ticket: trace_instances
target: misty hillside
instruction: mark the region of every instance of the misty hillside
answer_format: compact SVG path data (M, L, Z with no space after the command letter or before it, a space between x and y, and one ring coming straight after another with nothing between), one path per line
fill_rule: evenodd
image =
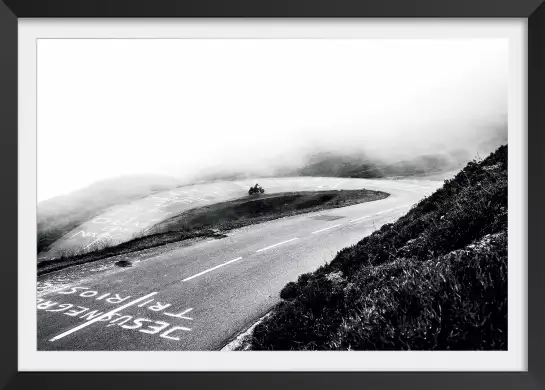
M393 140L389 148L384 146L378 150L372 142L366 146L356 143L337 141L342 148L336 147L332 144L318 146L314 152L308 152L303 159L304 163L282 173L287 176L326 176L356 178L375 178L423 176L460 170L469 162L475 158L488 155L502 145L507 144L507 128L505 123L496 123L477 128L472 132L461 131L460 134L450 134L448 138L441 140L443 135L440 130L432 137L422 134L422 140L412 139L410 143L405 139Z
M298 280L285 286L279 295L284 299L265 320L256 326L250 341L249 349L260 350L475 350L507 350L507 146L502 146L481 162L471 162L453 178L446 181L443 187L421 201L393 224L387 224L355 245L344 249L328 264L313 273L301 275Z
M504 123L496 123L476 128L471 132L463 131L458 134L450 134L442 140L443 135L440 131L433 137L427 137L424 133L419 141L413 139L409 144L406 139L392 140L390 148L373 143L364 143L348 139L322 140L318 143L309 141L305 148L298 149L296 153L289 154L269 161L265 166L257 160L252 163L243 164L244 168L234 166L230 167L220 164L197 176L199 181L223 180L239 180L254 177L283 177L300 176L366 178L420 177L459 171L471 160L485 156L507 143L507 128Z
M459 150L448 153L421 155L408 159L392 162L387 162L377 158L368 157L362 152L320 152L309 155L299 167L283 167L272 170L254 169L250 167L245 171L223 172L219 166L218 171L199 176L199 181L230 180L241 180L258 176L263 177L284 177L303 176L326 177L367 178L416 177L448 172L459 169L473 157L468 151Z
M337 154L328 152L324 152L312 155L304 166L289 173L299 176L326 176L356 178L376 178L399 177L421 176L461 169L472 157L469 152L461 150L456 150L448 153L423 155L393 162L388 162L377 159L367 157L362 154L357 155Z
M454 164L447 157L440 155L431 155L421 156L408 161L401 161L393 163L387 163L355 156L349 156L337 155L330 153L321 153L311 157L306 165L302 168L296 171L297 175L304 176L326 176L356 178L381 178L395 176L416 176L443 172L454 168Z
M38 254L46 249L55 241L74 228L117 204L122 204L141 197L147 196L156 192L172 189L179 184L178 180L170 177L157 175L134 175L114 178L94 183L89 186L66 195L63 195L40 202L37 206Z

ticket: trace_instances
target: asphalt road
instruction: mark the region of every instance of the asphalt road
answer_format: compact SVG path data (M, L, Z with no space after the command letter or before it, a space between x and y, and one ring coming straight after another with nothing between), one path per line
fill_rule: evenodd
M277 193L295 191L310 191L340 189L356 189L376 185L376 180L310 177L295 177L293 178L264 178L233 181L221 181L183 186L112 207L105 212L88 221L84 222L55 242L48 251L39 255L39 261L51 259L63 254L68 255L95 250L107 245L111 245L126 241L145 232L156 224L172 216L193 208L216 203L223 202L246 196L248 189L256 183L260 184L266 189L267 193ZM412 185L409 180L407 184Z
M387 199L352 206L280 219L231 231L227 238L200 241L190 245L172 245L141 255L131 268L120 268L107 263L89 270L89 265L39 277L38 312L38 350L218 350L272 308L279 300L279 292L285 284L331 260L339 250L355 243L385 223L392 222L407 211L412 205L442 185L440 181L339 179L322 180L321 187L363 188L381 190L391 194ZM320 181L310 178L315 189ZM270 180L265 188L272 187L274 178ZM299 179L300 187L310 186Z

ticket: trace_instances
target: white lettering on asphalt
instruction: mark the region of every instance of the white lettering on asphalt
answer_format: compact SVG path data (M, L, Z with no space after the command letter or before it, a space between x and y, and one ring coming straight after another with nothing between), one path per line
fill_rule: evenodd
M79 295L82 297L92 297L97 295L99 293L96 291L92 291L90 290L88 291L83 292Z
M157 294L157 292L153 292L149 294L129 302L109 312L97 317L90 320L80 325L50 339L50 341L55 341L60 339L68 335L88 326L96 322L101 320L102 317L110 315L120 311L137 303L147 299Z
M102 315L103 313L97 310L93 310L81 316L80 318L85 319L91 320L97 317Z
M48 312L61 312L70 308L74 305L71 304L59 304L58 307L58 309L46 310Z
M110 321L110 323L106 326L108 327L113 326L116 324L120 326L129 321L133 318L131 315L126 315L124 316L120 316L120 317ZM114 314L116 314L115 312Z
M51 307L55 306L56 302L52 301L47 301L43 302L43 301L37 305L37 309L43 309L41 310L48 309Z
M147 308L153 311L161 311L171 306L171 304L167 303L162 305L161 303L157 301L156 304L152 305L151 305Z
M58 291L55 293L62 294L72 294L76 292L77 292L78 289L85 290L90 289L87 287L81 287L77 286L79 287L70 287L70 291L63 291L64 289ZM69 288L69 287L65 287L68 288Z
M126 315L113 312L104 313L98 310L89 311L89 308L81 306L75 306L72 304L63 304L38 298L37 300L38 304L37 309L49 312L65 312L64 314L86 320L91 320L96 318L101 322L106 322L106 327L118 326L123 329L135 331L153 335L164 331L164 338L176 341L180 338L170 336L168 335L176 330L192 331L186 327L178 327L175 325L169 330L170 323L163 321L156 321L152 319L144 318L138 318L131 315ZM188 320L194 320L186 315L194 308L188 308L176 314L170 313L162 313L168 316ZM167 304L162 305L158 303L153 309L162 309L171 305ZM65 311L74 307L79 309L73 309L68 312ZM56 305L57 309L50 309ZM151 324L142 324L147 321Z
M149 303L150 303L154 300L152 299L147 301L146 301L138 305L138 307L143 307Z
M111 297L107 299L106 298L106 302L115 304L120 303L130 298L130 296L124 297L126 298L121 298L121 296L120 295L116 293L115 296L116 297Z
M149 328L153 330L142 329L138 330L141 332L150 334L154 334L158 333L163 330L167 328L170 324L166 322L162 321L154 321L155 323L160 325L161 326L156 326L148 325L148 329Z
M75 237L76 236L80 234L83 236L81 237L91 237L95 238L97 234L96 232L86 232L83 230L82 230L72 235L74 236L69 237L70 239Z
M193 308L190 308L185 310L180 313L176 314L165 312L164 315L178 318L182 319L193 320L193 318L185 316L185 314L186 314L193 310Z
M156 322L152 320L144 318L138 318L133 320L134 325L122 325L121 327L124 329L137 329L141 327L143 322Z
M171 333L178 329L186 331L191 331L191 329L186 327L176 326L161 334L160 337L161 337L176 341L180 341L178 337L175 337L167 336Z
M156 321L145 318L134 318L130 315L125 315L113 320L110 318L100 320L110 321L106 327L117 326L127 330L138 330L140 332L150 334L156 334L168 328L170 324L163 321ZM190 328L179 326L174 326L159 336L161 337L179 342L179 337L172 337L168 335L178 329L186 331L191 331ZM143 322L151 322L160 326L155 326L151 324L143 324ZM132 324L127 324L127 323L132 320ZM143 325L148 327L146 328L142 328Z
M237 258L221 264L217 266L211 268L189 277L182 280L182 282L186 282L195 278L202 275L224 266L242 259L242 257L239 257Z
M273 248L298 239L300 238L296 237L289 240L284 241L270 246L257 250L256 253L257 253Z
M88 308L81 306L77 306L75 307L80 308L79 310L75 309L73 309L63 314L65 314L69 316L77 316L83 313L88 310L89 310Z

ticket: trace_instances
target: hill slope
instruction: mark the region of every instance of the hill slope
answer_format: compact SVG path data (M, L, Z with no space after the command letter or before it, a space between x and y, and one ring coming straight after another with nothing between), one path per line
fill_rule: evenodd
M121 203L125 203L131 200L157 192L174 188L179 184L176 179L164 176L154 175L133 175L131 176L118 177L97 182L87 187L69 194L60 196L40 202L37 207L38 254L46 249L55 241L80 224L107 210L111 206Z
M421 176L450 171L455 169L458 170L463 166L462 161L467 162L469 158L468 154L461 151L452 151L451 153L445 154L431 154L414 157L410 159L393 162L385 162L377 159L367 158L364 154L352 155L337 155L333 153L318 153L310 157L305 166L289 173L292 175L311 176L324 176L358 178L377 178L394 177Z
M405 349L507 350L507 146L502 146L481 162L471 162L451 180L447 180L442 188L423 200L393 224L388 224L355 245L339 252L332 262L309 274L301 275L296 283L290 282L281 292L282 301L265 320L255 327L250 340L249 349L303 350L328 349L380 350Z

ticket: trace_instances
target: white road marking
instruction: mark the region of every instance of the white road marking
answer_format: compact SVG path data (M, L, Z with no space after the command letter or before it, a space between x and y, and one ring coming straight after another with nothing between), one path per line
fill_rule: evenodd
M296 237L289 240L284 241L270 246L268 247L263 248L256 251L256 253L264 251L278 246L284 244L298 239L298 237Z
M149 294L134 300L111 311L103 314L97 317L67 331L50 339L49 341L55 341L64 337L81 329L90 325L95 322L100 321L101 319L111 315L133 305L137 303L147 299L157 294L157 292L153 292Z
M382 211L378 213L371 215L358 218L348 221L351 223L368 218L372 218L370 217L381 215L381 214L396 210L403 208L413 206L410 204L406 205L405 205L394 208L388 210Z
M242 259L242 257L239 257L237 258L221 264L217 266L211 268L189 277L182 280L182 282L185 282L195 278L202 275L219 268L234 262Z
M376 214L374 215L379 215L385 213L396 210L402 207L402 206L394 208L387 210L383 211Z
M337 224L337 225L330 226L313 232L310 234L314 234L322 232L336 227L341 226L341 224Z
M355 219L349 221L349 223L353 223L357 221L372 217L373 216L365 216L363 217L362 217Z

